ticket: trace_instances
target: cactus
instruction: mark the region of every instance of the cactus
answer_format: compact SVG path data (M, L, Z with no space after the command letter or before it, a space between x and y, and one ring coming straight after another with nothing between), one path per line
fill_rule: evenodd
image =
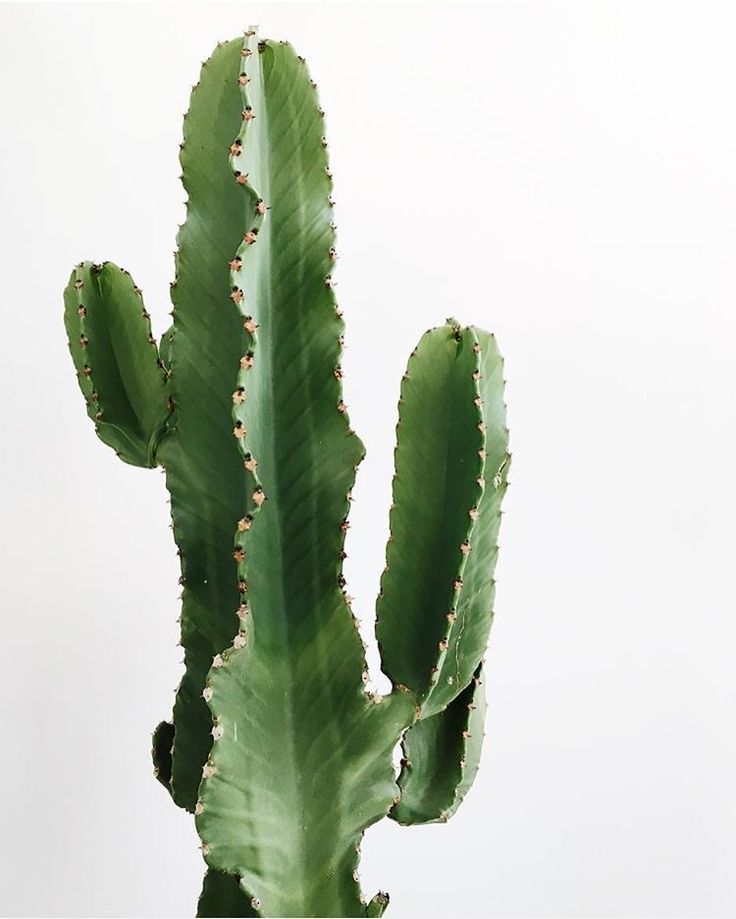
M360 841L366 828L385 815L405 824L445 821L455 811L475 776L482 742L484 710L482 663L491 623L498 526L509 465L501 360L493 336L451 320L424 335L408 363L401 390L389 542L377 610L377 633L383 668L393 687L386 696L368 692L364 649L341 572L350 493L364 447L350 427L340 385L343 324L331 281L335 255L335 231L323 115L304 61L285 43L258 40L252 28L240 39L218 45L192 94L180 153L188 217L178 233L171 327L156 346L140 292L128 274L110 263L77 265L65 293L65 321L79 382L98 435L128 464L164 467L181 567L184 667L171 722L162 722L153 733L154 772L178 805L194 813L207 870L198 910L200 916L382 916L389 895L363 900L357 874ZM392 756L399 741L404 753L398 778Z

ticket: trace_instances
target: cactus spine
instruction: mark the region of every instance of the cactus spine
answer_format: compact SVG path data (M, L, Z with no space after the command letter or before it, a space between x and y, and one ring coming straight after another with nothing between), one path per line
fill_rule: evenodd
M153 733L154 772L177 804L194 813L208 870L199 904L200 916L382 916L389 898L381 892L366 904L357 877L360 840L367 827L387 814L403 824L445 820L455 811L476 774L482 738L484 710L482 663L491 622L498 524L509 464L501 360L492 335L451 321L425 334L412 355L402 384L390 538L378 606L378 640L392 691L383 697L366 691L364 650L342 576L349 496L364 447L351 429L342 395L340 360L343 326L331 283L336 241L322 113L305 65L288 44L259 40L251 29L244 38L219 45L204 66L185 119L181 158L188 216L179 233L171 326L157 348L139 292L128 275L110 263L77 265L65 293L65 319L79 382L100 438L128 463L165 468L183 584L181 627L186 669L176 696L172 722L162 722ZM405 752L398 781L391 758L398 741Z

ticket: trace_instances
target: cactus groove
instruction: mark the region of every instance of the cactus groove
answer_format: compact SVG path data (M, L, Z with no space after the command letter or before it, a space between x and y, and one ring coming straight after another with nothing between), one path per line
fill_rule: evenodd
M344 326L331 283L335 252L332 191L322 111L305 63L287 43L260 40L252 28L243 38L220 44L204 65L185 120L180 154L188 217L178 233L171 327L156 346L140 292L128 274L111 263L77 265L65 292L65 322L79 383L99 437L127 463L165 469L183 586L181 628L185 667L171 718L154 729L152 751L155 774L177 804L194 813L207 870L198 907L198 916L383 916L390 898L383 891L366 901L357 876L361 840L367 827L387 815L403 824L445 821L458 808L479 767L485 709L482 663L491 625L498 530L509 465L501 359L493 335L451 320L425 334L409 360L401 391L390 538L377 608L377 633L384 671L393 685L386 696L367 692L365 654L342 574L350 492L364 449L351 427L342 394L341 354ZM404 749L400 776L392 763L397 743Z

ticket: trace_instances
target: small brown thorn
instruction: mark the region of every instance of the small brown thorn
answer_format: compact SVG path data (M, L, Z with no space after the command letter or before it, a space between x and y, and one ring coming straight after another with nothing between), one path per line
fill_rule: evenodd
M258 325L251 316L246 316L244 322L244 328L247 332L254 335L259 327Z
M246 396L245 390L243 387L239 387L232 393L232 400L234 404L241 404L245 400Z

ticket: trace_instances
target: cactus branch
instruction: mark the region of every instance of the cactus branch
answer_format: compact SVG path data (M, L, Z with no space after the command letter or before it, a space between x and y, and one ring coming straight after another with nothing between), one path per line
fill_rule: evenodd
M140 291L126 272L109 262L98 266L86 261L74 268L65 292L65 320L70 350L90 415L101 440L113 448L126 463L151 468L157 464L156 450L165 432L168 413L165 375Z

